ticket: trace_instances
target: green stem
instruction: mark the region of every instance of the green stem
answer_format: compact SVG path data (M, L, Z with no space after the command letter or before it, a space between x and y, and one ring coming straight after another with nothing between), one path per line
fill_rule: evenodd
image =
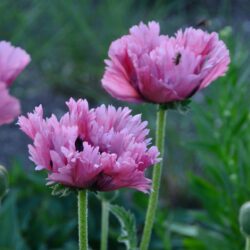
M82 190L78 191L78 218L79 236L79 250L88 250L88 197L87 190Z
M246 237L246 246L245 250L250 250L250 237Z
M108 242L108 236L109 218L109 202L105 200L103 200L102 203L102 218L101 235L101 250L107 250Z
M141 242L140 246L140 250L147 250L149 245L153 226L155 218L155 215L157 207L159 194L160 185L162 170L163 161L160 162L153 167L152 190L153 188L153 190L150 195L149 200L147 211L145 224L144 228ZM163 158L164 154L165 128L166 124L166 109L160 105L157 114L156 138L156 144L161 153L161 157Z

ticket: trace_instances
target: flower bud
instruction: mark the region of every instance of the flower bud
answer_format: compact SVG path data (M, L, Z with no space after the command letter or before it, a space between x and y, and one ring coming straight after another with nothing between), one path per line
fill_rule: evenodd
M0 165L0 202L1 200L7 192L8 188L8 174L6 169L4 169L6 168Z
M240 227L242 232L246 237L250 237L250 202L245 202L247 203L243 204L241 208L240 207L239 219Z

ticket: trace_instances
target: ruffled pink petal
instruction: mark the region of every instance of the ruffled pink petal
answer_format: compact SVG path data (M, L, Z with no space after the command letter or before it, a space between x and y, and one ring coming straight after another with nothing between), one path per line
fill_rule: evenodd
M20 116L17 123L20 127L20 129L32 139L34 139L36 134L41 131L42 131L45 126L45 122L43 119L43 109L41 105L37 107L36 107L34 111L34 113L28 113L27 118L24 116Z
M126 79L126 77L124 77L122 72L121 72L118 67L115 72L110 71L106 71L102 80L102 85L107 92L112 96L120 100L132 102L136 102L134 103L140 102L143 100L139 94L134 87L130 84L129 79Z

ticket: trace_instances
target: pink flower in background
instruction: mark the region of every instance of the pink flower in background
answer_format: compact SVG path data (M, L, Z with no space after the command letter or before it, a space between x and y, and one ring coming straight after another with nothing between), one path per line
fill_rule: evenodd
M219 40L217 33L214 32L210 34L199 29L188 28L184 31L178 31L174 37L162 36L159 35L159 24L155 22L150 22L147 26L142 23L130 29L130 34L122 37L111 44L109 51L109 60L105 60L106 68L102 81L103 87L114 97L121 100L135 102L140 102L145 101L157 103L167 103L175 101L180 101L188 98L198 91L207 86L214 80L226 72L230 61L229 52L224 43Z
M25 51L20 48L13 47L9 42L1 41L0 44L0 125L6 124L11 122L18 116L20 112L20 108L19 101L15 98L10 96L7 87L11 85L12 82L20 73L27 65L30 61L30 57Z
M20 112L20 108L19 101L15 98L9 95L8 91L4 83L0 82L0 125L6 124L11 122L15 119L14 118L18 116Z
M43 110L41 106L35 108L34 113L29 113L27 117L21 116L19 119L20 128L33 140L33 145L29 145L30 158L36 165L36 170L47 169L49 184L54 183L59 183L69 187L102 191L110 191L125 187L133 188L145 192L150 191L150 180L144 176L144 171L149 167L158 161L159 152L155 146L149 147L150 139L146 138L149 132L146 127L148 122L142 122L140 114L132 117L130 108L120 108L116 109L112 106L106 107L103 105L95 109L89 109L88 104L86 100L81 100L75 101L71 98L67 103L69 110L59 121L53 114L50 118L43 119Z
M28 64L31 60L29 55L22 49L18 47L13 47L10 43L5 41L1 41L0 44L0 81L5 83L9 86Z

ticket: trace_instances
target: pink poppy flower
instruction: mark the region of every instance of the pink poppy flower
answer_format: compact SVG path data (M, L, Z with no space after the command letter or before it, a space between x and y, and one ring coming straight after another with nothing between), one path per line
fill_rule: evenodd
M28 64L31 60L29 55L22 49L18 47L13 47L10 43L5 41L1 41L0 44L0 81L5 83L9 86L23 70Z
M35 108L34 113L29 113L27 117L21 116L18 122L22 131L24 131L33 141L33 145L29 145L30 158L36 165L37 170L47 169L48 173L48 184L59 183L68 187L101 191L110 191L125 187L133 188L145 192L149 192L151 181L144 176L144 173L147 168L159 161L159 154L158 150L155 146L149 147L150 139L146 138L149 132L146 127L148 122L142 122L140 115L132 116L129 108L120 108L116 109L112 106L106 107L103 105L95 109L89 109L87 101L81 99L76 102L72 98L66 104L70 110L59 120L53 115L49 118L43 119L43 110L41 106Z
M20 113L20 106L19 101L15 98L9 95L7 88L12 82L26 66L30 61L30 57L25 51L20 48L13 47L10 43L5 41L1 41L0 44L0 125L6 124L12 122Z
M174 37L171 37L159 35L160 31L159 24L155 22L149 22L148 26L142 23L130 29L130 34L122 37L111 44L109 51L109 60L105 60L106 65L106 69L102 80L102 84L106 91L116 98L121 100L133 102L143 102L166 103L184 100L190 97L198 91L208 86L213 81L226 73L230 61L229 52L224 43L218 39L218 34L214 32L210 34L199 29L189 28L184 31L178 31Z
M0 82L0 125L6 124L11 122L18 116L20 112L20 108L19 101L15 98L9 95L9 93L4 83Z

